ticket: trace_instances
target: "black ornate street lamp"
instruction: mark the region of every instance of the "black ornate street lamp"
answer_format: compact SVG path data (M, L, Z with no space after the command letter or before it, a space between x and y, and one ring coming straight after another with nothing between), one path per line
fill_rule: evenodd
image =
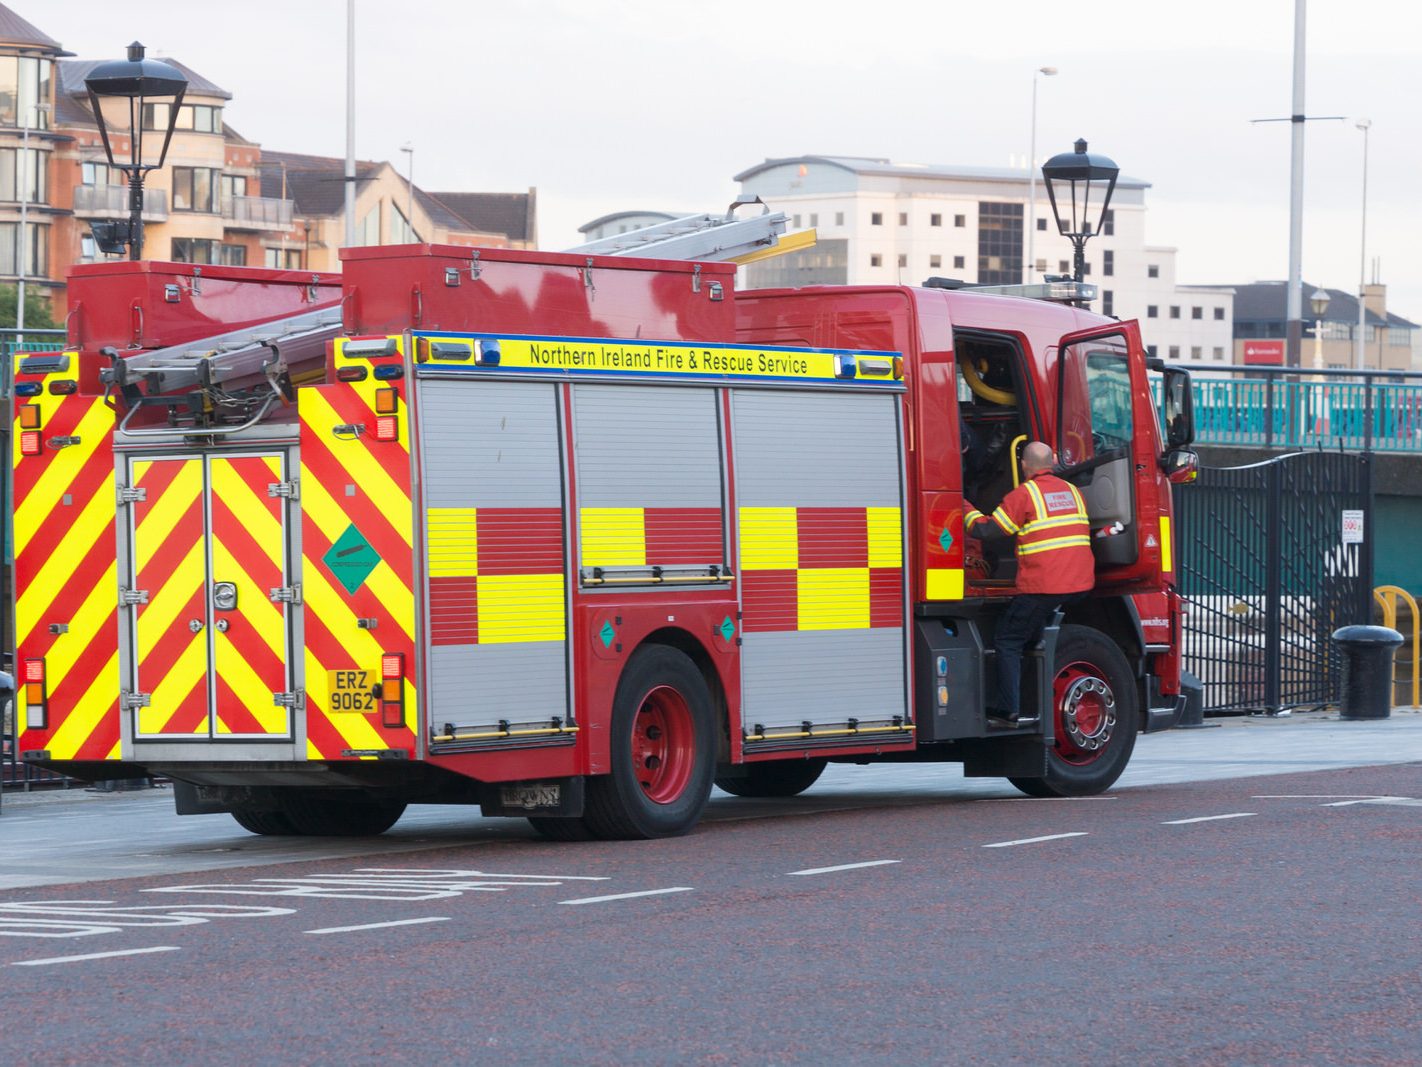
M1074 265L1074 280L1080 282L1084 280L1085 264L1084 246L1087 240L1099 232L1106 215L1119 171L1114 161L1102 155L1087 153L1087 141L1079 138L1075 143L1073 152L1056 154L1042 166L1042 172L1059 233L1071 240L1075 248ZM1070 204L1070 216L1064 219L1058 196L1060 190L1062 202ZM1100 198L1100 208L1094 208L1092 202L1093 190Z
M127 245L130 260L141 259L143 240L143 183L146 173L163 165L188 81L172 64L145 58L144 46L136 41L128 47L128 59L99 63L84 80L110 165L128 175L130 216L127 222L95 223L91 230L100 249L108 253L122 252ZM129 157L125 162L115 158L112 138L128 137ZM167 108L165 129L159 121L163 104ZM161 144L154 143L161 133Z

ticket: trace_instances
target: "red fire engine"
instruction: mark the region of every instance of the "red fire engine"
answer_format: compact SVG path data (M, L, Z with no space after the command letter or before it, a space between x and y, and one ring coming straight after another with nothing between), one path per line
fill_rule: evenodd
M832 287L736 293L733 264L422 246L346 250L343 277L162 263L79 266L71 278L71 352L21 357L14 378L14 492L18 747L24 760L89 780L164 774L175 782L180 813L226 811L257 834L378 834L411 803L479 803L486 814L526 817L552 839L681 834L696 824L714 783L739 796L790 796L810 786L828 763L951 761L1039 796L1100 793L1123 772L1138 732L1172 726L1179 709L1180 600L1174 591L1169 481L1189 469L1190 416L1181 372L1164 372L1168 439L1163 439L1138 328L1063 302L951 287ZM1014 484L1021 444L1048 440L1085 499L1096 532L1097 585L1029 659L1024 695L1043 710L1036 726L988 729L993 621L1014 591L1012 555L982 555L963 537L964 498L989 511Z

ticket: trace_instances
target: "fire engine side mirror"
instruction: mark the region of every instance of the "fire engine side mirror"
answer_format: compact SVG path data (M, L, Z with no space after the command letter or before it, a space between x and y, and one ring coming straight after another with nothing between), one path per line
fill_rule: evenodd
M1162 392L1162 413L1166 434L1166 446L1168 450L1183 449L1194 441L1195 433L1190 375L1187 371L1177 368L1165 368Z
M1174 484L1184 484L1194 482L1198 476L1199 464L1198 454L1192 450L1182 449L1168 452L1161 462L1168 481Z

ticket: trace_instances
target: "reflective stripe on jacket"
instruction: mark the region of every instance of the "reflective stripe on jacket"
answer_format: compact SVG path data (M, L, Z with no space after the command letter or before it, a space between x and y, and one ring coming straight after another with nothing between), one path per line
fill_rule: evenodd
M965 517L965 529L972 534L981 522L992 522L1004 533L1015 538L1018 563L1016 586L1021 593L1067 594L1091 589L1094 583L1094 559L1091 548L1089 521L1084 502L1076 487L1052 474L1043 472L1013 489L989 518L972 508Z

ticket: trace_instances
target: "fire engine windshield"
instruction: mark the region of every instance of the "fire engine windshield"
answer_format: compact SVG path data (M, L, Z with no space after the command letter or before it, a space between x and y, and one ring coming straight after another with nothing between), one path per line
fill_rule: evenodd
M1111 336L1077 343L1064 349L1059 364L1059 390L1058 451L1061 465L1072 466L1094 459L1123 454L1128 450L1133 434L1133 424L1127 346L1123 337Z

